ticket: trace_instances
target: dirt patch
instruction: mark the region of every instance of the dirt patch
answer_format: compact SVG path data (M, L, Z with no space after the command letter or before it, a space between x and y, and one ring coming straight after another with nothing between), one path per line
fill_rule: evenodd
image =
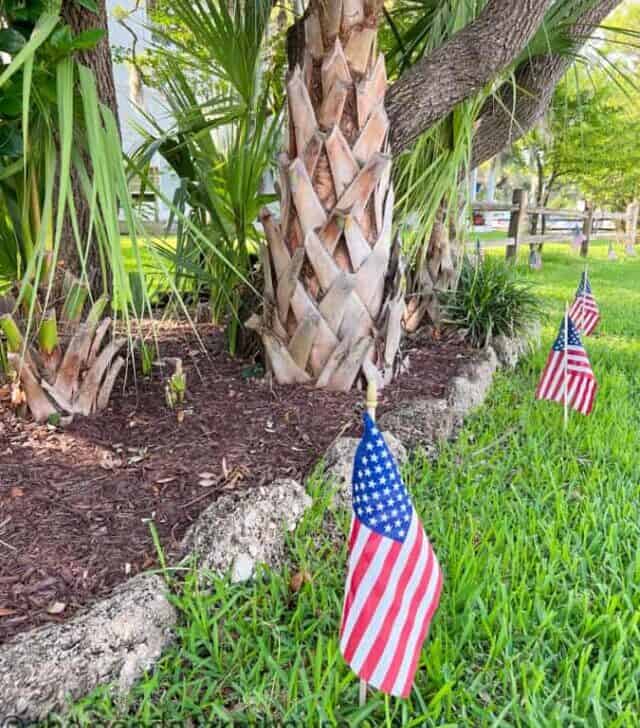
M0 642L40 624L67 619L82 606L108 594L120 581L158 564L149 523L154 523L169 561L175 557L180 539L197 516L221 493L268 484L278 478L301 479L339 435L357 435L364 398L363 393L330 393L307 386L281 387L253 377L251 362L234 360L223 351L222 333L208 326L199 329L207 351L201 352L188 326L166 326L160 334L163 356L182 356L188 379L187 411L181 424L166 406L160 374L131 383L115 393L110 408L97 419L79 419L64 430L17 420L9 410L0 408ZM472 353L467 347L453 341L427 339L405 350L410 369L380 395L379 412L384 413L395 403L426 395L442 396L450 380Z

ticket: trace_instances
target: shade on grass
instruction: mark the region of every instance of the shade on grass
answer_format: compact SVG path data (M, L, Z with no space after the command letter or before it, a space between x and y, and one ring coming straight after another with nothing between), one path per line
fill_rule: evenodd
M137 726L161 717L186 726L189 720L223 724L225 718L241 726L262 719L277 725L424 726L636 726L640 709L640 438L640 259L606 261L606 247L593 247L590 262L591 281L604 317L598 335L586 342L601 387L592 418L572 415L568 432L563 434L561 406L533 400L534 388L567 299L573 295L584 263L564 246L545 246L543 272L531 273L549 306L543 347L513 373L499 373L486 405L470 419L457 443L445 448L434 465L418 455L404 473L446 576L443 595L418 671L416 688L408 701L386 700L381 694L371 694L364 709L358 709L358 684L338 653L338 634L346 559L344 540L331 540L330 530L346 535L348 519L326 510L327 485L316 477L309 483L317 503L290 542L290 568L281 573L266 572L253 584L232 586L217 578L209 593L198 592L192 577L176 601L182 615L176 647L165 654L156 671L138 686L121 709L102 690L75 708L74 715L88 724L120 717ZM304 568L313 579L296 594L289 589L290 574Z

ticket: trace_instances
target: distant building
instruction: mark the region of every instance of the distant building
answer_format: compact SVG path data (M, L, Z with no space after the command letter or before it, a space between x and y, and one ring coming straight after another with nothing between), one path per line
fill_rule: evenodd
M130 63L117 61L119 54L118 49L131 50L135 41L137 54L142 53L151 43L151 34L149 30L148 10L154 6L154 0L107 0L106 4L109 23L109 37L112 47L116 50L114 62L114 76L124 152L131 153L141 144L142 138L135 126L149 127L143 114L151 116L157 124L166 129L171 126L172 120L162 102L160 94L155 90L144 85L136 68ZM179 182L178 177L160 156L156 155L152 163L156 173L156 181L163 196L171 201ZM166 222L169 216L167 205L160 199L147 195L143 204L144 219L161 223ZM126 16L125 22L129 29L115 18ZM132 193L137 194L137 185L132 183Z

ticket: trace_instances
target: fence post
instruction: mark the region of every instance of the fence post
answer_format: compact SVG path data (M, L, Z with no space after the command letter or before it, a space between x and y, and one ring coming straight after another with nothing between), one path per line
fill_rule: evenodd
M525 227L527 215L527 191L523 189L514 189L513 193L512 202L513 206L517 208L511 212L508 231L508 237L514 240L513 245L506 245L506 259L516 261L521 237Z
M639 202L635 201L627 206L626 229L626 253L629 255L636 255L635 247L637 239L638 216L639 216L640 207Z
M583 227L582 231L583 239L582 238L580 253L582 257L587 257L591 238L593 231L593 227L594 211L592 203L587 201L585 204L585 212L586 216L583 223Z

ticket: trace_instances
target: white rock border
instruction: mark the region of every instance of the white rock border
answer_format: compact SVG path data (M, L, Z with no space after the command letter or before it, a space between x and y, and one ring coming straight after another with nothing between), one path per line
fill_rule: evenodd
M153 666L172 639L172 630L177 620L177 613L167 598L165 581L155 574L141 574L118 586L108 598L96 603L83 613L64 623L47 625L19 635L0 648L0 725L16 725L44 719L53 712L63 711L71 702L80 698L102 683L113 683L116 692L124 694L144 672Z
M169 601L165 581L155 574L141 574L118 586L108 598L94 604L67 622L41 627L21 634L0 647L0 723L14 717L24 722L44 719L53 712L64 712L70 704L102 684L111 683L116 694L124 694L154 664L171 641L178 614ZM182 540L185 561L197 564L205 579L212 573L230 573L231 581L240 582L252 577L259 562L277 566L283 561L286 531L293 531L312 502L302 485L291 479L276 480L270 486L223 496L204 511ZM498 364L512 368L531 345L540 341L539 327L528 336L515 339L500 337L466 364L462 373L451 381L445 398L416 398L379 418L379 423L396 458L401 462L407 459L407 448L419 445L434 455L439 442L455 437L466 415L484 402ZM334 505L340 508L351 507L351 467L358 438L338 438L325 455L326 474L336 486Z
M182 542L182 550L188 560L194 559L204 583L211 573L222 574L229 572L233 583L246 581L254 575L256 566L262 562L276 567L283 561L285 533L293 531L305 512L312 504L312 499L297 481L290 479L281 479L275 481L269 486L222 496L206 509L189 529Z
M378 423L395 458L400 464L408 458L407 448L423 447L429 457L436 457L440 446L443 442L454 439L462 426L466 416L483 404L491 386L495 372L500 366L513 369L524 355L538 347L541 340L541 326L536 324L523 336L510 338L505 336L496 337L490 346L477 352L464 366L462 372L451 380L444 396L415 398L378 418ZM339 438L329 449L324 459L326 476L336 487L334 502L337 506L351 507L351 469L358 440L354 438Z

